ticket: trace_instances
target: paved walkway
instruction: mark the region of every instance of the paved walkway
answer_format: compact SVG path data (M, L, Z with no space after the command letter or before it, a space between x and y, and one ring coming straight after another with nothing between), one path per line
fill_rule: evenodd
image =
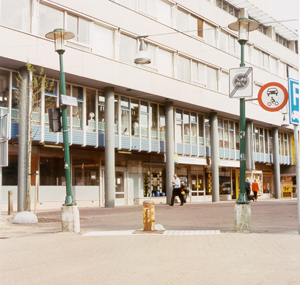
M164 233L171 232L197 232L200 234L141 234L113 235L94 235L98 232L139 231L142 227L142 206L118 207L113 209L95 208L79 209L81 221L81 234L61 233L60 210L38 212L39 223L35 225L14 225L6 213L2 213L2 227L0 231L0 284L299 284L300 276L300 236L298 232L297 209L297 200L291 200L266 200L251 204L252 230L249 234L234 233L233 218L234 202L188 204L183 207L163 205L156 206L156 223Z

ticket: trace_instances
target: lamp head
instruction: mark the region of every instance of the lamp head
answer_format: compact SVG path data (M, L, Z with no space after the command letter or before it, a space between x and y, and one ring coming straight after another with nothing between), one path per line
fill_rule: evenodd
M138 52L134 61L134 63L139 64L147 64L151 63L151 60L149 54L146 49L146 45L143 38L140 38L141 42L140 43L140 47Z
M287 114L283 114L283 120L281 125L282 127L286 127L289 126L289 122L287 116Z
M71 39L75 37L75 36L72 32L68 32L63 29L55 29L54 31L50 32L45 35L46 38L54 40L55 46L55 50L56 52L61 51L65 51L65 41Z
M247 42L249 39L249 32L256 30L259 26L259 23L254 20L247 18L239 18L237 21L228 25L228 28L234 31L237 31L238 33L238 39L239 43L241 41Z

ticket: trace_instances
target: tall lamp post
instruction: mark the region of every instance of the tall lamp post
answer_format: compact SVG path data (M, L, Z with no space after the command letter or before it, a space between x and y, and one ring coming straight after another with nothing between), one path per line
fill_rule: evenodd
M66 183L66 195L65 202L64 206L71 206L75 205L74 200L72 195L71 182L70 159L69 145L68 136L67 111L67 107L65 105L61 105L61 96L59 99L60 101L62 116L63 140L64 154L64 163ZM75 36L73 33L65 31L64 29L55 29L54 31L50 32L45 35L46 38L54 40L55 47L55 51L59 54L60 68L60 72L59 76L60 80L60 95L67 95L66 94L65 75L63 69L63 55L65 51L65 41L74 38Z
M237 202L238 204L242 204L249 203L246 193L245 189L246 169L246 159L245 161L246 153L246 136L245 138L246 131L246 127L245 104L245 99L240 97L240 191L239 196ZM240 18L235 22L228 25L228 28L234 31L238 31L238 41L241 46L241 60L240 67L245 67L244 56L244 49L245 45L249 39L249 32L257 29L259 25L256 21L249 19L246 10L244 10L244 17Z

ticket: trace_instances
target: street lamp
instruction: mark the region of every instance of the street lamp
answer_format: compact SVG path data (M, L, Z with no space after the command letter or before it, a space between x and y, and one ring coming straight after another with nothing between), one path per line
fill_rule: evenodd
M245 158L246 148L246 143L245 145L246 140L245 136L246 130L245 104L245 99L240 97L240 191L239 196L237 202L238 204L242 204L249 203L246 193L245 189L246 169L246 162ZM249 32L257 29L259 25L256 21L249 19L247 14L247 10L244 10L244 17L240 18L235 22L228 25L228 28L234 31L238 31L238 41L241 46L241 60L240 67L245 67L244 58L244 49L245 45L249 39Z
M71 182L70 161L70 157L68 137L67 111L66 105L61 105L61 96L59 98L61 107L62 117L63 136L64 158L64 163L66 183L66 195L65 202L64 206L71 206L75 205L74 200L72 195ZM74 38L75 35L73 33L65 31L64 29L56 29L52 32L50 32L45 35L46 38L54 40L55 47L55 51L59 54L60 66L60 72L59 76L60 80L60 95L65 95L66 95L65 76L63 69L63 54L65 51L65 41Z
M141 36L143 37L139 37L141 42L140 43L140 44L139 50L136 57L134 61L134 63L139 64L147 64L151 63L151 58L150 60L149 54L146 49L146 44L144 42L144 38L148 36Z

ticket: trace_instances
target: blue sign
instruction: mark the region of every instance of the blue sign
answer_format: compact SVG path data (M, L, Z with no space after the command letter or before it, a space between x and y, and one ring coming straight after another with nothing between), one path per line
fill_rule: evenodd
M293 78L288 78L288 86L289 104L290 124L299 125L299 114L300 109L299 94L299 84L298 80L292 79Z

